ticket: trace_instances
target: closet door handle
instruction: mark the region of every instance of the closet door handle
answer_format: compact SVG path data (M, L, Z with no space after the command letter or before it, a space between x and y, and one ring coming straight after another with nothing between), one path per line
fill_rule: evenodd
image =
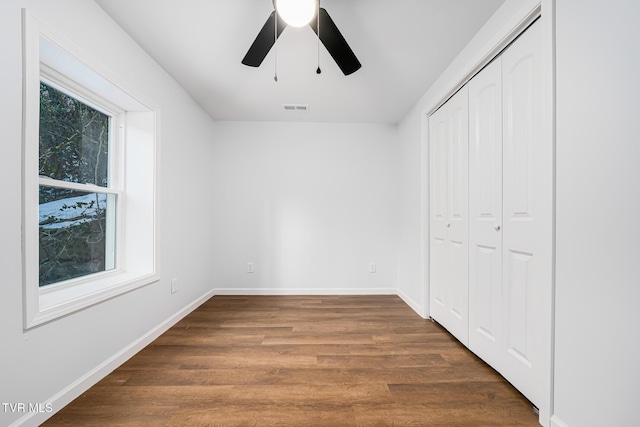
M451 227L451 223L447 223L446 227L449 228Z
M501 230L501 226L499 225L495 225L494 227L495 231L499 231Z

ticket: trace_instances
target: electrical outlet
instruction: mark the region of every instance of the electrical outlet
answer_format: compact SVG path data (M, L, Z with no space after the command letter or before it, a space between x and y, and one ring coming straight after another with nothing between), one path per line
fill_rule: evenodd
M175 294L177 292L178 288L178 280L177 278L173 278L171 281L171 294Z
M246 268L246 272L249 273L254 273L254 263L252 262L247 262Z
M376 273L376 263L374 262L370 262L369 265L369 273Z

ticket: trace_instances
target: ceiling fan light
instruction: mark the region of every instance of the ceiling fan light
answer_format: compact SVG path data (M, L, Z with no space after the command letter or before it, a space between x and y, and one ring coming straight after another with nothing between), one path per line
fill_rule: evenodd
M318 6L318 0L275 0L275 7L278 13L287 24L294 27L302 27L309 24L316 14Z

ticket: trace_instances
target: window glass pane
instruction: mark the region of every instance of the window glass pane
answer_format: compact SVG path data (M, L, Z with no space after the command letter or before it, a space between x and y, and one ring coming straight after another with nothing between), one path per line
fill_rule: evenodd
M108 182L109 116L48 85L40 83L40 102L39 175L63 181L90 184L106 187Z
M41 186L39 208L39 272L40 286L42 286L99 272L113 269L115 230L111 219L115 210L116 196L99 193L93 193Z

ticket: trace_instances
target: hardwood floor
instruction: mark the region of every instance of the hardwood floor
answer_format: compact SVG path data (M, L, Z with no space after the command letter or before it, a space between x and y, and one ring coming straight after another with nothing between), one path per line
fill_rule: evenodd
M433 322L420 318L397 296L215 296L185 318L115 371L48 420L46 426L372 426L539 426L530 403L499 375Z

